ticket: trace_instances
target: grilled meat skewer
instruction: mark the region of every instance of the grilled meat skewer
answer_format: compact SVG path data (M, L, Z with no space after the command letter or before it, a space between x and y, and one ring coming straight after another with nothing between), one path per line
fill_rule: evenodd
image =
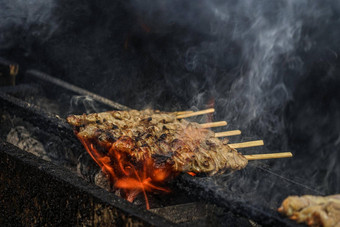
M176 119L176 114L172 113L165 113L152 110L144 110L142 111L133 110L129 111L112 111L85 115L74 115L67 118L68 123L73 126L77 135L81 140L90 141L98 148L105 150L111 150L118 151L127 155L136 165L147 158L151 158L155 161L155 165L164 165L171 166L172 172L186 172L205 173L212 175L218 173L222 173L227 170L238 170L244 168L248 162L246 158L235 150L227 145L226 141L223 142L215 137L212 131L204 128L196 123Z
M323 226L325 227L340 226L340 194L336 194L338 195L324 196L326 197L320 196L305 195L300 197L298 196L289 196L283 201L281 206L278 210L283 214L287 216L291 219L296 221L300 223L304 222L311 226Z

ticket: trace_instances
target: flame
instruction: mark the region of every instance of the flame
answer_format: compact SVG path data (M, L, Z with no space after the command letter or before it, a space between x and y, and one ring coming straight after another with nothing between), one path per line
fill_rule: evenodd
M131 156L131 152L133 152L133 145L130 138L126 137L122 137L112 144L100 144L96 141L91 141L80 136L76 132L76 135L95 162L100 166L102 170L109 178L109 179L113 184L115 188L122 190L125 197L128 201L133 202L136 197L141 193L143 193L145 198L146 208L149 209L150 207L146 192L150 192L156 190L166 192L170 192L169 189L159 186L175 174L169 165L156 165L153 159L148 152L144 152L144 150L139 150L142 152L143 158L139 159L142 161L137 161Z
M186 173L192 176L196 176L196 173L192 172L188 172Z

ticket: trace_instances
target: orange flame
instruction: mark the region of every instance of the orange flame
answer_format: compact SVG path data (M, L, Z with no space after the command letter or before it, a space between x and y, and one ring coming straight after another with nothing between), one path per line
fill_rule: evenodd
M136 198L138 194L143 193L145 200L147 209L151 208L150 207L146 192L150 192L156 190L166 192L171 192L166 188L160 187L158 185L163 183L175 174L174 173L169 165L156 166L154 161L148 152L143 152L143 157L140 161L136 161L131 155L133 147L130 137L123 137L111 144L100 144L96 141L91 141L80 136L76 132L76 135L92 158L101 168L103 172L107 175L114 185L115 188L123 190L126 199L131 202Z
M188 172L186 173L192 176L196 176L196 173L192 172Z

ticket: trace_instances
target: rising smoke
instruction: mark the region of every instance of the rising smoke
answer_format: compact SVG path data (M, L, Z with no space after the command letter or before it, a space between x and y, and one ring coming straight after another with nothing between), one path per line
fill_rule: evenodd
M339 169L336 164L339 160L340 134L339 73L340 73L338 56L340 50L338 29L339 25L340 5L337 1L280 0L276 1L238 1L234 0L166 1L134 0L129 2L85 1L0 0L2 6L0 10L0 50L3 55L12 56L13 49L48 69L52 74L131 107L140 108L147 106L164 109L195 108L201 109L213 103L217 111L217 118L227 120L236 128L242 129L246 135L263 138L272 151L293 150L297 158L285 167L293 169L304 165L306 170L301 177L311 180L311 184L326 192L340 192ZM313 167L307 166L304 162L312 163ZM324 179L317 182L313 179Z

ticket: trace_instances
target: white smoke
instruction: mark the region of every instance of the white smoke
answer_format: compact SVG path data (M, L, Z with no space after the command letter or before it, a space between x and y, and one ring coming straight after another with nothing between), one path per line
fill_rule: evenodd
M339 35L338 29L339 23L340 3L336 1L315 2L304 0L264 1L204 0L192 2L188 1L145 1L135 0L132 5L154 32L171 34L173 25L192 32L190 37L185 33L179 34L186 46L174 47L178 57L178 65L184 65L186 72L179 76L172 73L166 76L167 83L177 93L191 98L190 105L203 109L211 97L215 99L217 114L221 118L228 121L234 127L243 129L246 136L253 136L264 139L273 153L290 149L297 156L295 160L291 160L292 168L287 170L296 175L296 169L307 162L312 163L305 172L298 174L308 183L325 192L331 187L333 191L340 188L337 164L338 156L335 152L339 147L334 134L339 128L336 114L327 114L340 108L336 103L332 109L326 106L324 111L320 102L329 102L321 97L316 101L314 96L295 97L302 94L299 90L307 90L311 95L324 87L312 86L312 82L305 86L300 84L305 81L316 62L328 62L329 73L320 73L320 80L313 83L332 85L331 80L337 81L338 69L332 70L337 61L339 50L337 42ZM295 151L288 143L288 136L306 139L295 143L302 143ZM285 114L286 106L295 101L299 102L294 106L296 113L290 112L288 123ZM310 160L311 153L315 158L321 155L323 162L317 158ZM336 100L335 96L326 96L327 91L323 91L323 95ZM314 74L308 81L317 79ZM277 168L282 172L283 164ZM326 132L333 140L327 139ZM327 144L335 144L335 146L323 146ZM332 57L325 57L325 52ZM291 131L287 132L288 124ZM295 133L299 127L301 131ZM324 155L318 154L322 150Z
M229 119L235 120L239 126L246 125L256 121L255 125L260 133L273 134L282 133L284 126L282 116L282 111L287 101L292 97L284 82L286 77L290 77L278 71L282 68L281 64L287 65L287 61L297 70L301 70L303 64L299 57L295 56L295 49L300 40L301 30L303 22L296 9L307 7L306 1L285 1L276 8L271 8L267 9L265 4L258 4L254 1L250 1L245 7L241 13L248 16L248 20L250 21L249 28L233 32L233 38L237 40L242 39L242 59L246 66L232 85L229 93L229 97L225 100L227 109L225 111ZM275 10L275 15L268 16L269 10Z
M299 56L295 55L295 51L301 39L301 31L304 20L311 13L319 15L318 9L309 10L310 2L304 0L294 1L265 1L261 2L255 1L212 1L204 0L197 3L191 3L187 1L175 1L149 2L135 0L133 5L139 13L145 15L144 19L149 23L159 32L166 30L164 27L178 24L207 36L206 40L195 45L189 45L181 58L187 71L203 75L205 83L196 83L198 79L193 76L179 80L189 81L192 98L192 106L203 106L207 101L206 97L208 93L215 98L220 111L228 121L232 121L238 127L244 127L256 121L256 125L259 131L273 134L282 132L284 126L282 120L282 110L287 102L292 98L291 91L285 85L286 78L290 76L282 73L282 64L287 65L298 74L303 71L303 63ZM306 37L305 48L311 45ZM184 51L178 50L179 56ZM169 84L173 83L170 75Z
M82 109L88 114L93 113L99 112L103 111L99 108L94 99L88 96L80 95L73 95L70 101L70 108L69 112L72 113L76 112L77 110Z

